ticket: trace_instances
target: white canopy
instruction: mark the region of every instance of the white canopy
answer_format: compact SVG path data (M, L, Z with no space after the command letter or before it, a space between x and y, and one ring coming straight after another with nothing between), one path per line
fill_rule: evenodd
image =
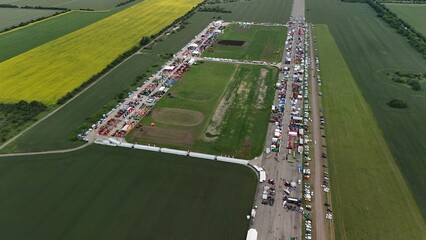
M249 228L247 235L246 240L257 240L257 237L258 233L256 229L251 228L250 230Z

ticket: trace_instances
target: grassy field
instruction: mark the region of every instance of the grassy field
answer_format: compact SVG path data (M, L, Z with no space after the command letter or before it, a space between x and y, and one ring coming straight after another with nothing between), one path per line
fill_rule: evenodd
M125 0L0 0L0 3L6 3L15 5L20 6L35 6L52 7L56 7L74 9L93 9L97 10L106 9L111 9L115 7L118 3L125 2Z
M93 23L118 12L133 5L139 1L119 7L109 11L93 12L72 11L62 15L47 19L43 21L35 23L22 28L0 34L0 54L0 62L4 61L48 42L56 39ZM27 41L30 37L31 41Z
M246 159L251 159L259 155L262 150L269 118L270 106L273 100L274 84L277 80L278 73L276 69L257 66L205 62L198 66L192 67L176 85L171 90L173 98L164 97L156 105L151 115L142 120L143 125L148 126L152 122L156 123L156 127L145 127L142 132L137 128L129 134L128 140L134 142L151 143L165 146L214 154L230 155Z
M425 239L426 235L425 223L406 184L396 164L368 105L365 101L347 65L326 25L317 25L318 48L321 66L321 78L323 82L322 90L324 94L323 101L327 123L327 149L331 179L336 240L337 239Z
M46 17L50 16L54 14L59 11L54 10L24 9L23 9L1 8L0 9L0 30L6 29L6 28L18 25L23 22L27 22L37 18Z
M149 36L156 33L190 10L197 4L200 0L184 0L172 2L168 0L155 1L151 0L146 0L114 15L29 51L6 61L0 63L0 90L8 89L0 98L1 102L13 102L19 100L38 100L48 104L54 103L58 99L100 71L120 54L138 43L142 36ZM143 12L147 14L135 14L135 13Z
M426 5L424 4L386 4L387 7L392 11L398 15L398 16L409 24L416 29L416 30L424 35L426 35Z
M0 158L0 187L2 191L0 202L0 234L3 239L31 239L35 240L64 239L195 239L244 239L249 223L245 216L250 212L256 187L256 175L248 167L192 158L119 148L114 148L94 145L81 150L70 153L20 157Z
M272 27L260 26L255 26L245 27L235 24L233 24L224 30L225 32L218 37L218 41L230 40L239 41L245 41L244 45L240 46L236 46L224 45L217 42L212 45L212 51L205 51L202 56L247 60L257 60L271 62L279 62L282 58L282 52L284 48L286 36L286 28L279 26Z
M150 67L159 62L159 58L155 56L145 55L136 55L109 74L103 79L75 100L49 118L42 122L22 136L15 142L10 145L6 151L17 152L26 152L52 150L70 148L78 146L83 143L79 141L73 142L69 140L75 129L81 126L84 120L94 114L130 85L137 76L147 71Z
M402 84L394 82L388 77L387 73L396 71L417 73L426 71L426 61L400 36L384 22L376 17L376 13L366 4L350 3L345 3L335 0L323 0L319 1L307 0L307 8L316 10L308 11L307 20L316 23L327 23L331 32L363 95L373 112L375 118L400 169L403 174L424 218L426 218L426 180L424 176L426 169L426 153L426 106L424 102L426 95L426 90L416 92ZM408 109L400 110L389 108L386 103L393 98L401 98L407 101L409 105ZM426 85L422 83L425 90Z

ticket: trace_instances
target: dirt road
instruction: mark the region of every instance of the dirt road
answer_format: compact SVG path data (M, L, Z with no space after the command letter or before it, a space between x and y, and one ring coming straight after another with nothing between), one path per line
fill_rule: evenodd
M325 217L324 204L324 194L321 185L323 173L322 148L323 143L320 125L320 116L321 100L319 95L318 84L316 78L315 54L314 49L312 31L312 26L313 25L309 24L309 28L310 38L309 38L311 66L310 65L311 106L312 128L312 138L314 143L313 150L314 155L313 156L314 169L313 173L314 177L313 185L314 189L314 199L313 197L314 204L313 208L315 213L314 218L313 224L315 231L314 237L319 240L326 239Z

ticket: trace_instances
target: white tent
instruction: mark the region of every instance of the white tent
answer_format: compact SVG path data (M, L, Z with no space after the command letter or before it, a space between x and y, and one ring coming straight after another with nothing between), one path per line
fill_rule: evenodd
M247 235L246 240L257 240L257 237L258 233L256 229L251 228L250 230L249 228Z

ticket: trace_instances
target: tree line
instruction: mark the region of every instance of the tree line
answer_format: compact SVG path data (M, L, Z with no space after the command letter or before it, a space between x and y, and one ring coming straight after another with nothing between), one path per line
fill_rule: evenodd
M0 103L0 142L6 141L9 133L15 130L24 124L30 121L34 121L39 114L47 109L46 105L42 103L37 101L33 101L29 103L25 101L20 101L17 103Z
M383 4L374 0L367 0L367 3L377 12L377 16L381 18L386 22L393 28L402 36L407 39L410 45L413 46L426 60L426 37L420 33L416 31L413 27L400 18Z
M199 11L204 12L210 12L227 13L232 13L232 11L228 10L225 9L225 8L218 6L214 6L212 7L203 7L199 9Z

